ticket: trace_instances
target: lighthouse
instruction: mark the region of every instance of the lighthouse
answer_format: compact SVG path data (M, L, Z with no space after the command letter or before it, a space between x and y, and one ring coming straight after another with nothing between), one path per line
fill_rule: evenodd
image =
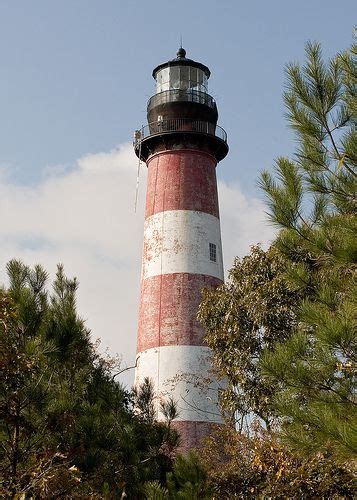
M227 133L217 125L218 115L215 99L209 95L207 83L210 76L208 67L186 57L186 51L181 47L177 53L177 57L156 67L153 71L157 92L149 99L147 107L147 124L135 133L134 146L136 155L146 163L148 172L144 232L135 385L139 385L147 377L151 379L155 392L155 405L156 417L162 420L163 416L160 412L160 402L171 396L176 402L179 417L173 422L181 437L181 449L185 451L199 445L201 439L209 434L213 426L223 421L218 408L219 385L212 372L209 348L203 344L204 332L196 317L203 289L215 287L223 282L223 264L216 175L217 164L228 154Z

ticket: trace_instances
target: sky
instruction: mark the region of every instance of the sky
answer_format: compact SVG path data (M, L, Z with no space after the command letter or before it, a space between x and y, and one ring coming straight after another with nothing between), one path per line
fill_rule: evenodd
M122 356L122 366L134 365L146 175L145 166L141 170L137 209L134 213L137 161L131 146L133 131L146 122L146 102L154 92L153 67L175 56L181 37L188 57L206 64L211 70L209 92L217 100L220 125L227 131L230 153L218 167L218 175L225 269L231 268L234 257L248 254L250 245L260 242L267 246L275 232L266 220L264 198L256 183L261 169L272 169L275 157L294 154L294 138L285 121L282 94L285 80L284 67L289 61L304 61L304 44L309 40L320 41L327 58L351 45L356 7L351 0L269 1L250 0L191 1L67 0L56 1L40 0L0 0L0 282L6 283L5 263L14 256L31 265L41 263L54 275L57 263L62 262L68 275L78 277L80 284L78 308L95 338L102 338L102 348ZM127 371L123 383L131 383L133 371Z

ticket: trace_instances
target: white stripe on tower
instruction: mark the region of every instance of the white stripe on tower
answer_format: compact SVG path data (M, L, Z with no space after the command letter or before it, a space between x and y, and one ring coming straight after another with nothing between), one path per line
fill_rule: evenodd
M146 376L152 379L157 396L156 408L158 419L162 418L159 409L159 401L171 395L176 400L179 412L176 426L182 435L185 449L198 445L200 438L208 433L211 425L222 421L218 408L218 385L211 371L210 351L203 343L203 330L196 318L203 288L215 287L223 281L223 268L215 168L217 160L208 153L196 150L182 149L158 152L148 159L148 180L142 273L141 298L139 320L137 365L135 383L140 384Z
M157 373L157 378L152 379L158 400L167 400L170 395L176 402L179 414L176 421L185 421L220 423L222 422L217 406L218 385L210 372L210 349L203 346L181 345L162 345L158 347L145 350L138 357L138 373ZM159 420L163 418L157 408ZM139 374L136 382L141 382Z
M221 245L220 224L218 217L202 212L185 210L172 210L157 213L145 220L144 239L143 279L163 274L186 273L201 274L223 279L223 266ZM216 246L216 261L210 260L210 243Z

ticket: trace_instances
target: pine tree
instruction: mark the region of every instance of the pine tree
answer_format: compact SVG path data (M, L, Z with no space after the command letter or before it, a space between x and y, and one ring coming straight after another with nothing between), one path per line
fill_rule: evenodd
M0 314L1 368L0 401L1 423L1 453L0 458L2 478L2 483L8 496L12 497L18 493L32 493L36 490L43 493L47 490L49 478L62 476L62 483L59 490L70 488L74 490L78 479L77 469L73 468L64 449L60 450L54 437L50 432L49 409L55 400L51 385L56 376L53 365L47 361L54 352L55 346L43 337L43 328L49 305L45 288L47 273L38 265L32 270L17 261L12 261L7 265L10 284L9 289L0 291ZM53 492L58 492L55 478L52 482Z
M163 487L159 482L150 481L146 482L143 487L143 492L147 500L189 500L208 499L212 498L211 489L208 484L207 473L199 458L192 450L187 456L177 455L172 472L168 472L166 476L166 483Z
M174 407L167 402L167 423L156 423L151 412L153 395L145 385L137 391L141 401L140 413L134 408L135 399L117 383L112 373L112 361L103 358L96 350L88 330L76 310L77 281L66 277L60 265L51 292L47 291L47 274L39 265L32 269L15 260L8 263L9 289L0 289L0 339L1 343L0 428L1 443L0 460L1 481L7 497L26 494L42 498L65 496L84 498L102 498L102 491L115 498L124 492L132 498L139 497L143 482L151 480L164 480L167 472L172 469L172 454L177 442L177 435L170 427L171 419L175 417Z
M324 63L319 44L309 43L306 47L307 60L305 65L291 64L287 67L287 89L285 95L288 121L297 134L298 148L294 161L282 157L277 160L275 177L264 171L260 180L268 198L271 219L281 230L274 246L288 262L285 279L291 291L305 293L307 297L297 311L299 323L293 336L266 353L261 366L270 382L276 385L276 406L284 420L284 435L293 447L306 452L330 449L342 460L353 457L357 449L356 435L357 419L355 375L356 371L356 270L357 248L356 242L357 116L357 47Z

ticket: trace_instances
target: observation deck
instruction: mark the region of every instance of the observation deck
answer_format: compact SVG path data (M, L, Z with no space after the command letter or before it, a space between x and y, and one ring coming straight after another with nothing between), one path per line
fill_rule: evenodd
M186 142L191 140L195 142L201 138L210 144L212 150L218 161L224 158L228 153L227 134L223 128L209 121L195 120L191 118L174 118L150 123L135 132L133 144L136 155L145 162L152 151L156 150L161 142L164 146L170 138L181 144L184 138Z

